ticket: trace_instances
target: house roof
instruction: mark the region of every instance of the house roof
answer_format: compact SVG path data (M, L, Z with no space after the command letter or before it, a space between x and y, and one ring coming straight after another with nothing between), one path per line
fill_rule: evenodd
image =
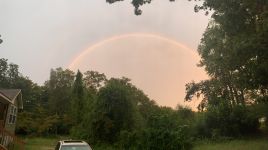
M19 94L21 91L20 89L0 89L0 92L11 100L15 99Z
M3 97L7 100L9 101L9 103L15 104L15 100L20 94L20 96L18 103L20 104L18 104L21 109L23 108L22 100L21 95L21 90L19 89L0 89L0 93L2 96Z
M0 98L2 98L9 102L10 102L10 99L4 94L0 91Z

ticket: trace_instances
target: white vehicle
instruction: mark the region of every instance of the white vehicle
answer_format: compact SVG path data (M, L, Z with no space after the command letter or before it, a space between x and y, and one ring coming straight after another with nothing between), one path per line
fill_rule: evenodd
M59 141L56 146L55 150L92 150L88 143L84 142L86 141L76 140L62 140L64 141Z

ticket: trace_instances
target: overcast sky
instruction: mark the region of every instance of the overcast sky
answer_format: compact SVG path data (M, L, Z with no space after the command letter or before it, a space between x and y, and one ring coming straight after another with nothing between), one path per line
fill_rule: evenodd
M95 44L115 36L133 33L140 33L153 34L170 39L189 47L188 51L167 41L146 37L130 37L105 43L86 55L75 67L74 71L79 68L83 71L93 69L105 73L109 77L116 76L114 77L126 76L132 79L132 82L145 92L151 98L156 100L158 104L170 106L174 107L177 103L183 103L184 92L184 84L193 80L197 81L206 77L203 70L195 66L199 58L187 52L191 49L195 51L210 18L201 13L194 13L194 8L195 2L188 2L188 0L179 0L171 3L166 0L154 0L151 4L142 7L143 13L141 16L135 16L129 0L111 5L102 0L0 0L0 33L4 41L0 46L0 57L5 58L14 63L20 65L20 71L34 81L41 85L49 78L49 73L51 68L60 67L66 68L79 54Z

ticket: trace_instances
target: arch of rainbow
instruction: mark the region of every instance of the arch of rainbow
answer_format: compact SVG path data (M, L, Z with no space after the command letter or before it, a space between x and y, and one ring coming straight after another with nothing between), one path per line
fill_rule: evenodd
M182 50L184 50L188 52L194 57L198 57L197 53L196 52L185 45L175 40L165 37L156 34L146 33L130 33L128 34L124 34L111 37L103 40L94 44L85 50L78 54L79 55L75 57L68 66L69 69L73 70L80 60L81 60L97 48L109 43L115 41L122 39L134 37L136 38L140 37L145 38L150 38L160 40L176 46Z

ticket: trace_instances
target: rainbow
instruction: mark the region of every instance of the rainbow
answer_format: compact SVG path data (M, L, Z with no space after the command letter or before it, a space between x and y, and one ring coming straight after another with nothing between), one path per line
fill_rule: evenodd
M146 33L128 33L130 34L125 34L113 36L109 38L103 40L94 44L85 50L84 50L75 57L68 66L69 69L73 70L75 67L79 62L81 60L91 52L95 49L111 42L126 38L134 37L151 38L161 40L165 42L169 43L185 50L190 53L195 57L198 56L196 52L185 45L181 43L180 43L175 40L161 36L156 34Z

